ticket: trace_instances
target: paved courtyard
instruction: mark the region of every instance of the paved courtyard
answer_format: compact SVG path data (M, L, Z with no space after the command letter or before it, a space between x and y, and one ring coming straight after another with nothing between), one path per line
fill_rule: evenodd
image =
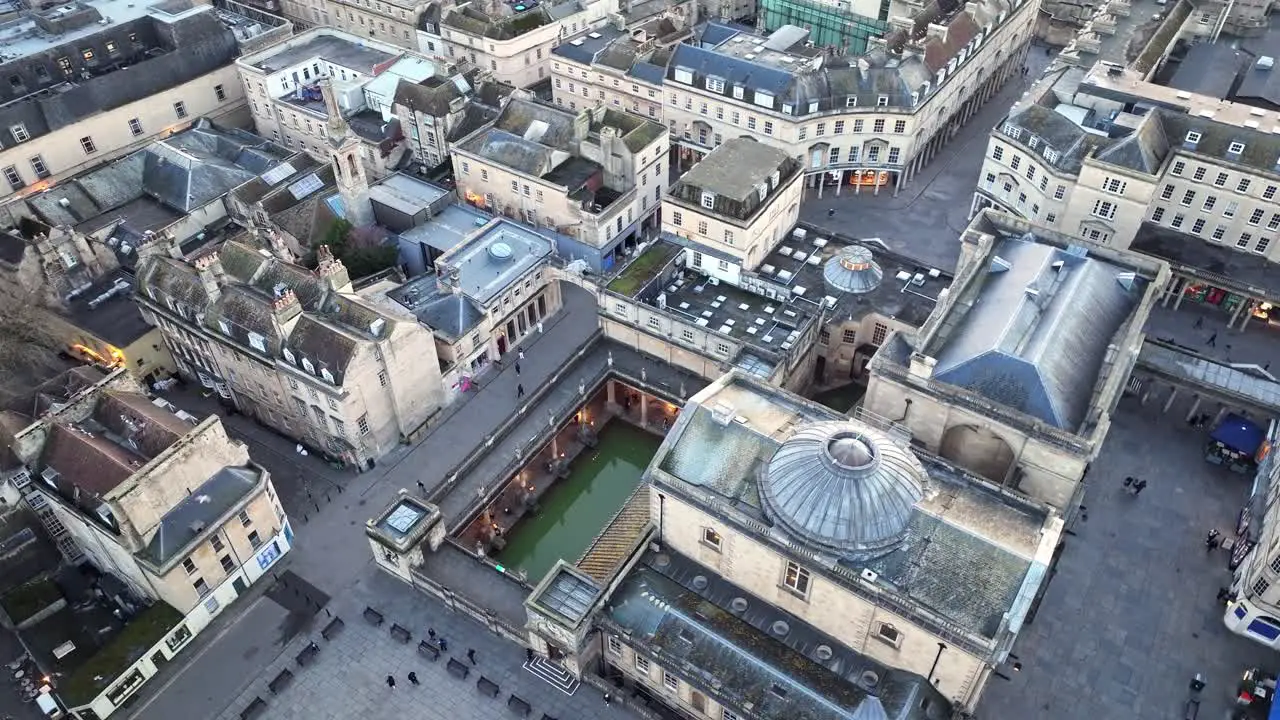
M571 697L523 668L524 649L496 637L465 616L450 611L441 604L371 566L345 594L330 605L329 611L345 620L344 630L331 641L325 641L318 631L327 620L322 614L311 632L296 638L276 661L259 673L246 690L222 714L209 716L222 720L238 720L240 711L257 696L269 702L263 720L350 720L354 718L418 718L426 720L478 720L508 716L507 701L513 693L532 707L529 718L628 720L634 716L617 704L606 707L599 692L590 686L580 686ZM449 650L433 663L415 650L429 626L449 640ZM477 661L466 680L456 678L445 670L449 656L469 665L465 652L474 648ZM294 682L277 696L267 688L267 683L286 667L295 675ZM312 640L321 647L316 661L301 669L293 658ZM385 624L378 629L361 619L364 607L372 606L384 614ZM477 691L477 680L482 676L499 685L498 697L490 698ZM389 629L394 622L410 630L413 638L406 644L390 638ZM423 685L414 688L406 676L414 671ZM384 680L389 673L397 679L395 690L389 689Z
M1060 720L1168 720L1181 717L1189 680L1198 671L1208 682L1200 719L1224 719L1240 672L1258 663L1275 670L1280 663L1274 652L1228 632L1222 622L1223 607L1215 598L1217 589L1229 581L1226 552L1206 553L1202 538L1211 527L1229 535L1252 480L1204 462L1201 453L1207 430L1190 429L1181 419L1186 410L1178 404L1165 416L1158 402L1140 406L1134 398L1123 399L1107 442L1089 474L1084 513L1070 529L1058 566L1034 621L1022 633L1013 651L1022 666L1020 673L1005 669L1011 680L992 679L977 712L982 720L1041 718ZM1122 492L1125 476L1146 478L1150 485L1137 499Z
M838 198L834 188L824 188L821 200L816 189L807 189L800 211L801 220L832 232L851 236L880 238L895 251L945 271L953 270L959 255L958 237L968 223L968 214L991 129L1004 118L1011 106L1044 70L1053 58L1042 47L1033 46L1027 56L1028 75L1024 78L1014 76L989 100L896 198L890 190L875 195L865 191L855 195L850 188L844 188ZM837 211L832 219L826 215L831 208Z

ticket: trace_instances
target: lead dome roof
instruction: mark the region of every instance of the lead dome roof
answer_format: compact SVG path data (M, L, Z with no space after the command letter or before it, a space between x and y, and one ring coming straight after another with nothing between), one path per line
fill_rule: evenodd
M868 559L892 550L903 541L915 504L923 498L928 482L927 472L909 449L882 432L853 421L829 421L803 426L774 452L761 475L760 492L768 516L802 542L847 558Z

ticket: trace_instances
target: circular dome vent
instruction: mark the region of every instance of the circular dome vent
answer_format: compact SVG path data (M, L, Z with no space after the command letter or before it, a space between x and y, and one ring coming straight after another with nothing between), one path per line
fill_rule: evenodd
M815 650L815 656L821 661L827 661L831 660L833 656L833 652L832 648L824 644L818 646Z
M844 248L825 263L823 271L824 281L831 290L841 292L859 294L870 292L878 287L883 277L883 271L875 261L870 249L860 245L852 245Z
M779 637L784 637L788 634L790 629L788 623L779 619L771 624L770 629L773 634Z
M513 250L511 246L504 242L494 242L488 249L489 255L494 259L500 261L507 261L514 255Z
M819 549L836 552L844 557L869 558L890 551L903 540L916 503L923 497L928 475L914 454L906 447L877 429L852 421L814 423L800 428L775 451L764 470L760 487L766 513L793 536Z
M664 553L660 553L654 559L654 563L657 568L665 568L669 566L671 561L670 556Z
M697 591L705 590L708 585L708 579L702 575L698 575L693 578L691 585Z
M748 601L740 597L734 597L730 603L730 609L732 612L740 614L746 611L748 607Z
M878 686L880 679L877 673L868 670L860 674L859 682L865 689L872 690Z

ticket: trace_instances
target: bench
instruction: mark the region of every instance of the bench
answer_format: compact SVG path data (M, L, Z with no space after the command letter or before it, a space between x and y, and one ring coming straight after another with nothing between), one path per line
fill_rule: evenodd
M513 694L509 698L507 704L508 710L513 714L519 717L527 717L531 710L530 704L526 701Z
M341 617L334 617L325 627L321 632L321 637L327 641L331 641L335 637L343 630L345 624Z
M447 671L452 675L460 679L466 679L468 676L470 671L470 667L454 658L450 658L447 664Z
M418 645L417 650L420 655L429 659L433 662L438 661L440 653L439 647L427 640L423 640Z
M273 694L277 695L291 684L295 676L289 669L283 669L273 680L269 681L268 688Z
M363 612L364 619L372 625L380 627L384 623L385 619L381 612L367 606Z
M255 697L241 712L239 716L242 720L251 720L261 716L267 711L267 703L259 697Z
M390 629L390 634L393 639L405 644L409 643L411 639L411 632L406 628L397 624L393 624Z
M498 684L482 676L477 680L477 690L482 694L495 699L500 693L500 688Z
M312 642L307 645L303 650L298 653L295 659L300 667L304 667L312 662L319 652L319 646Z

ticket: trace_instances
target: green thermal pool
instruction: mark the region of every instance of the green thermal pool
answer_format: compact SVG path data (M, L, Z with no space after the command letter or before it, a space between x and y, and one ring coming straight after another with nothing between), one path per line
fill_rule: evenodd
M572 464L569 477L556 483L540 500L540 512L519 522L507 537L508 544L496 559L511 571L524 570L530 583L536 584L560 558L574 563L638 486L645 468L661 443L661 439L622 421L612 421L602 429L597 448L584 450Z

